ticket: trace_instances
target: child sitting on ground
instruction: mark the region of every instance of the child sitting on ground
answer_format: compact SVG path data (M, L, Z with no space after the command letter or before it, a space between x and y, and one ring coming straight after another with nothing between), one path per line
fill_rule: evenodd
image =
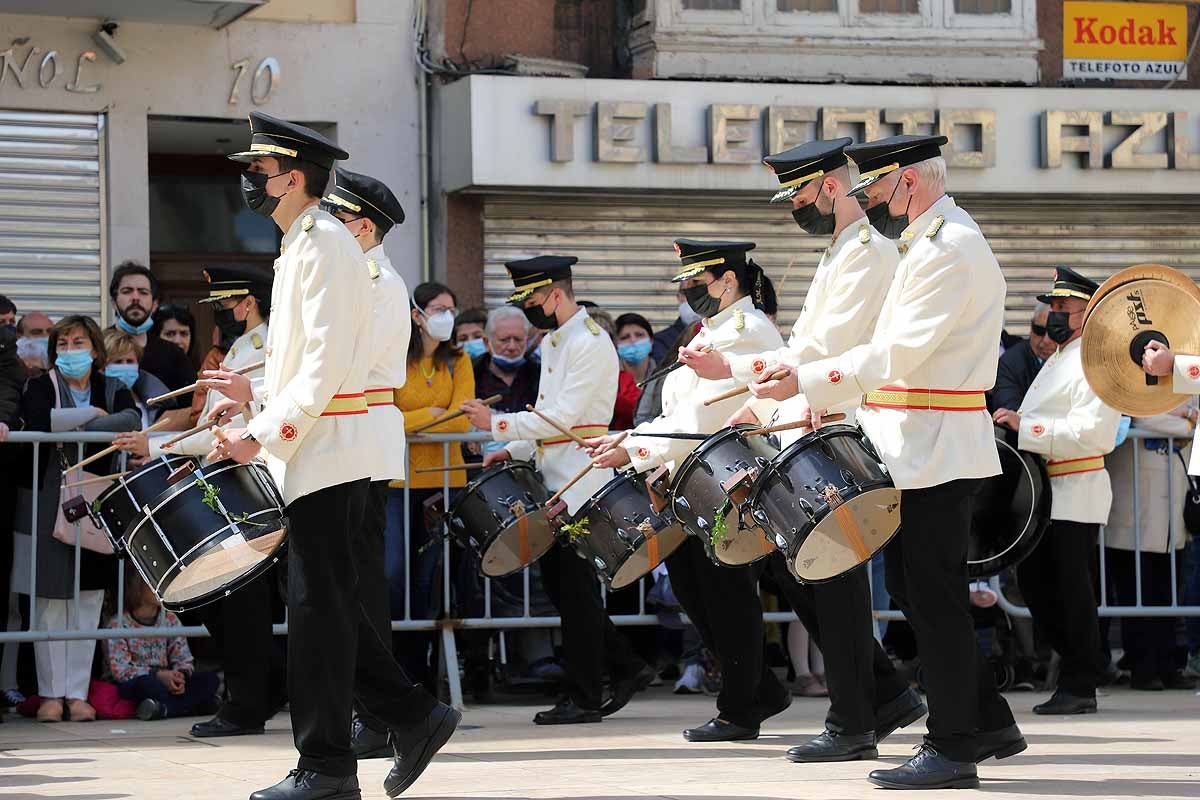
M106 640L107 667L112 680L117 683L121 697L138 702L137 717L148 720L210 713L215 706L218 677L215 672L195 672L192 656L185 636L166 638L119 638ZM175 614L161 608L158 598L134 569L125 570L124 609L110 621L109 628L182 627Z

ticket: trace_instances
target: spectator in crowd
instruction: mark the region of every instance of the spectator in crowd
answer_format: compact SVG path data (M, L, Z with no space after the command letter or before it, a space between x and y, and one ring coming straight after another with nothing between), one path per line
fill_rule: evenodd
M136 714L142 721L209 713L214 708L219 679L216 672L196 672L192 655L185 636L155 638L114 638L105 641L106 673L117 685L121 697L138 703ZM177 628L182 626L176 615L162 608L156 595L134 569L126 569L124 584L124 608L110 620L107 628Z
M79 569L79 595L75 596L76 547L56 539L64 461L75 461L76 449L41 444L39 484L18 489L17 514L14 525L18 535L37 535L36 586L35 611L39 630L91 629L99 626L104 591L115 583L115 559L83 548ZM75 430L115 432L137 430L141 421L131 393L120 380L105 376L106 356L101 331L91 317L67 316L51 330L49 355L54 366L47 374L29 382L22 400L21 414L26 431L63 432ZM42 722L60 721L66 711L72 721L93 721L96 712L86 701L96 640L35 642L39 692L43 700L36 716ZM113 472L113 458L93 468L99 475ZM36 529L30 530L34 491L38 491ZM97 452L104 445L91 445L84 452ZM81 473L74 471L68 476L76 480Z
M17 306L6 296L0 294L0 328L8 328L14 333L16 332L17 316Z
M426 502L436 502L446 481L451 488L460 488L466 484L466 471L416 473L416 468L446 466L463 463L461 447L409 440L409 472L405 481L393 481L388 493L385 566L391 593L393 618L405 618L405 585L411 588L411 618L432 619L438 609L440 595L434 588L442 551L434 540L441 532L426 527ZM436 282L418 284L413 293L411 313L415 330L409 344L406 383L396 393L396 404L404 414L406 433L438 418L475 396L474 374L469 356L452 342L457 299L449 288ZM428 657L432 637L423 633L412 635L393 649L414 681L433 686ZM467 417L462 416L431 429L436 433L461 433L471 429ZM406 511L404 487L411 489ZM409 532L406 550L406 526Z
M21 318L17 326L17 354L24 365L28 377L38 377L48 369L48 343L49 331L53 324L50 318L42 312L29 312Z
M153 315L154 323L149 336L160 338L177 346L188 356L189 361L195 363L195 353L192 346L197 343L195 318L185 306L173 304L167 304L159 307Z
M492 407L496 412L507 413L525 410L526 406L536 403L541 369L525 356L531 326L520 309L506 305L492 310L487 317L484 340L486 348L484 354L474 361L474 369L476 393L480 398L500 394L502 399ZM502 443L484 443L496 445L496 449L503 447Z
M637 384L656 368L656 361L651 357L653 330L646 318L637 313L626 313L619 316L615 322L617 351L620 361L620 370L617 396L611 428L615 430L628 430L635 426L634 417L643 390Z
M110 282L109 292L116 310L116 328L135 336L143 349L141 368L156 376L173 391L195 382L196 370L186 354L177 346L159 337L149 337L148 334L154 325L153 315L159 306L160 286L157 279L147 267L128 260L117 267ZM182 396L181 404L185 407L191 404L191 394Z
M634 416L635 426L651 420L661 415L662 411L662 389L666 376L662 376L651 381L643 387ZM694 326L690 324L680 330L678 337L665 348L668 363L673 363L676 359L679 348L687 346L701 328L698 322ZM663 363L655 361L656 367ZM650 359L654 359L654 348ZM658 333L654 338L657 342Z
M146 400L168 392L167 387L158 378L139 367L143 349L134 336L109 327L104 333L104 343L107 356L105 371L106 376L117 379L132 393L141 417L141 427L145 428L152 424L162 412L175 406L174 398L152 406L147 405ZM116 437L138 437L145 449L147 434L139 430L121 434ZM134 452L138 456L146 456L147 452Z
M1165 414L1132 419L1132 426L1162 438L1128 439L1106 459L1114 489L1113 503L1104 535L1107 577L1117 605L1138 605L1138 577L1140 560L1140 603L1148 607L1172 604L1172 561L1182 549L1186 535L1181 513L1187 488L1186 465L1177 454L1190 438L1197 413L1193 400ZM1132 688L1141 690L1194 689L1196 680L1182 675L1175 655L1175 617L1124 617L1120 619L1121 642L1125 653L1122 662L1129 665ZM1133 499L1137 493L1139 502L1136 516ZM1174 448L1166 437L1174 437Z
M481 308L471 308L463 311L456 317L454 331L454 343L465 351L472 360L477 359L485 353L486 349L484 338L488 312Z
M681 291L676 291L676 298L678 309L678 316L673 323L657 332L653 337L651 357L655 362L660 364L674 361L679 346L677 342L687 328L691 328L693 333L700 322L700 316L692 310Z
M1032 315L1029 338L1019 340L1008 346L999 360L995 385L989 397L989 410L994 413L998 409L1017 409L1042 365L1056 351L1056 344L1048 337L1046 327L1050 307L1045 303L1039 302Z
M11 429L19 427L21 393L25 378L25 371L17 355L16 335L0 328L0 627L9 622L10 581L13 556L13 526L18 475L23 466L16 447L2 445ZM17 643L0 646L6 652L5 666L11 666L0 679L0 689L13 691L13 699L19 699L15 677L15 655ZM0 696L0 720L7 700Z

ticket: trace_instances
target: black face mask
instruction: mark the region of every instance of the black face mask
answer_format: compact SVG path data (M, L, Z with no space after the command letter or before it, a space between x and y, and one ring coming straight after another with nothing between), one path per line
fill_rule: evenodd
M270 175L264 173L244 171L241 175L241 190L244 201L251 210L263 216L269 217L277 207L282 197L274 197L268 194L266 186L269 179L284 174Z
M793 209L792 216L801 229L812 235L831 235L835 229L836 225L835 215L831 212L827 214L820 212L815 201L799 208Z
M906 210L902 215L894 216L890 214L890 203L900 185L899 180L887 202L878 204L866 210L866 214L871 225L880 233L890 239L898 239L910 223L908 215L908 209L911 205L911 194Z
M1075 332L1070 325L1070 312L1052 311L1048 315L1046 328L1047 334L1051 340L1060 345L1066 343L1072 336Z
M720 298L708 294L708 285L698 285L682 290L686 300L693 311L703 318L712 317L720 311Z
M555 330L560 326L555 314L545 312L540 303L535 305L521 308L526 318L533 327L544 330Z
M214 321L221 335L221 347L227 351L236 339L245 333L247 324L246 320L236 320L233 309L218 308L214 312Z

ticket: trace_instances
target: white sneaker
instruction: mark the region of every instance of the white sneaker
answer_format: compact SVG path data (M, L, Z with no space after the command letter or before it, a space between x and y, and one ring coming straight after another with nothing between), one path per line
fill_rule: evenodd
M702 665L692 663L687 666L683 674L676 682L673 690L675 694L700 694L704 692L704 678L705 674Z

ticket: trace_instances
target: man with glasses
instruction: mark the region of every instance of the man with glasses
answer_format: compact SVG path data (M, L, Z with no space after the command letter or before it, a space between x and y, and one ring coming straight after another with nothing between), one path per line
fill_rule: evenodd
M996 414L1001 409L1017 409L1043 364L1056 350L1056 344L1048 337L1046 327L1050 307L1044 303L1038 303L1031 319L1029 339L1021 341L1007 349L999 359L995 386L989 397L989 410Z

